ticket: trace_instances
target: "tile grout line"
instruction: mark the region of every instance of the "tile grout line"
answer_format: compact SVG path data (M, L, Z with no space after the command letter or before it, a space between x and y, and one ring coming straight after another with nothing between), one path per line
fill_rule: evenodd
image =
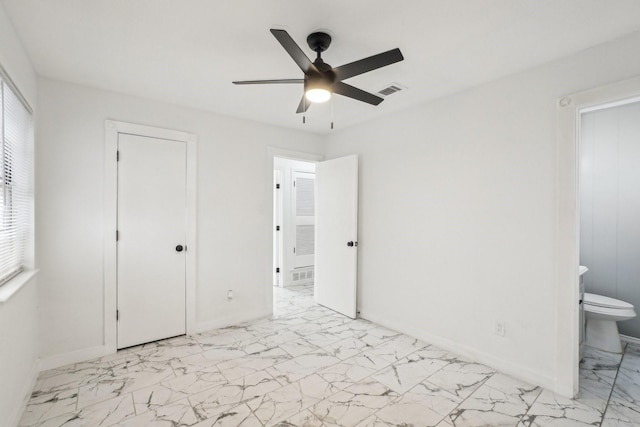
M604 423L605 416L607 411L608 411L610 402L611 401L611 397L615 388L617 379L625 357L628 344L629 343L625 343L625 344L621 358L617 368L615 377L611 387L611 389L608 396L606 405L603 412L602 413L600 424Z
M483 381L465 398L457 405L446 415L442 419L441 421L448 417L451 418L450 415L455 411L465 402L481 387L492 377L497 373L495 372L494 372L490 375ZM453 419L452 418L451 420L455 427L455 423Z
M537 401L544 391L545 389L542 387L538 387L540 388L540 392L538 393L536 397L531 404L524 413L519 420L519 425L521 422L522 424L524 419L529 413L529 412L534 406Z

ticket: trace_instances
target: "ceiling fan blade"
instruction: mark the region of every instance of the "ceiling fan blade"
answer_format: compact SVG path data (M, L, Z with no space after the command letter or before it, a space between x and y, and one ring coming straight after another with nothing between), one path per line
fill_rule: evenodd
M403 60L404 58L400 50L397 48L372 56L337 67L333 69L338 81L340 81L361 74L389 65Z
M302 113L307 111L310 106L311 102L307 100L306 99L304 95L303 95L301 100L296 111L296 114Z
M333 86L333 92L338 94L358 100L367 103L374 105L380 104L383 100L383 98L377 96L347 84L343 82L336 82Z
M314 73L320 73L309 59L291 37L285 30L271 29L270 31L305 74Z
M300 84L304 83L304 79L276 79L272 80L259 80L237 81L233 81L232 83L237 85L260 84Z

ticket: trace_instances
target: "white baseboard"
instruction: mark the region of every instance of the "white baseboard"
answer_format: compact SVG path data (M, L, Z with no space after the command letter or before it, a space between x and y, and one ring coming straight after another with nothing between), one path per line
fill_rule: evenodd
M36 383L40 371L41 359L36 359L31 369L28 380L24 383L24 387L19 396L22 396L22 400L15 406L13 411L10 416L8 425L13 425L18 426L24 412L26 408Z
M631 344L635 344L640 345L640 339L638 338L633 337L620 334L620 336L621 340Z
M239 324L268 316L272 315L272 309L260 309L241 313L213 320L198 323L188 333L193 334L203 332L213 329L221 328Z
M39 366L40 371L52 369L67 365L105 356L116 352L116 350L104 345L92 347L70 352L46 357L41 360ZM189 329L188 334L193 334L213 329L225 327L264 317L272 314L272 311L267 309L260 309L209 321L197 323L194 327Z
M543 387L564 395L563 390L558 389L554 378L540 373L518 364L475 349L464 344L431 334L415 327L391 320L387 317L378 313L362 310L360 317L371 321L380 325L405 334L420 340L474 361L485 364L499 371L529 383Z
M98 346L82 349L70 352L46 357L42 359L40 366L40 371L57 368L63 366L88 360L104 356L115 352L115 350L103 345Z

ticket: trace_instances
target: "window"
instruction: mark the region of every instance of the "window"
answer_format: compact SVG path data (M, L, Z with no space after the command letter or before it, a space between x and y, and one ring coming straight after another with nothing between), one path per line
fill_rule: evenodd
M0 68L0 98L1 102L0 119L0 257L0 286L22 271L32 239L33 181L33 124L31 110L9 79Z

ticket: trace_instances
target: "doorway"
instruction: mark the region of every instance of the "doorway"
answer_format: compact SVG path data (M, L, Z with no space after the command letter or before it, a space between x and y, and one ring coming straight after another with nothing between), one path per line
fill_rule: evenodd
M282 183L277 182L278 178L285 176L283 172L278 173L275 169L277 158L315 162L315 180L312 209L307 196L304 209L316 212L312 225L309 221L309 215L299 215L307 218L292 225L313 228L313 246L307 244L307 248L313 247L313 296L305 299L305 304L318 304L351 318L356 318L357 310L358 208L358 168L359 160L356 154L324 161L318 156L270 148L268 152L269 167L268 190L269 198L273 203L271 226L274 250L270 257L268 279L269 290L267 296L278 314L278 299L272 291L281 292L288 290L285 274L296 274L300 268L308 268L309 253L299 251L300 242L296 237L288 255L298 254L301 258L285 265L286 253L282 256L282 266L278 266L278 239L286 240L283 233L279 238L277 220L279 216L278 200L281 196L274 194L280 184L283 191L282 199L287 193ZM296 185L291 184L291 188L297 188L301 179L310 180L309 170L302 170L296 179ZM279 280L273 274L279 270L284 278ZM311 236L310 232L306 236L307 243ZM305 189L310 190L311 186L308 182ZM309 274L305 273L305 280L310 279ZM286 310L293 304L285 304ZM286 251L286 241L282 246Z
M581 114L591 109L624 104L631 100L640 98L640 76L628 80L562 97L558 101L557 199L557 217L556 252L557 256L556 285L557 289L556 336L557 349L555 366L556 378L555 391L566 396L577 396L579 389L580 291L579 282L580 244L580 195L579 191L580 125Z
M637 223L640 216L640 100L633 99L613 105L605 105L583 110L580 116L579 161L580 221L580 264L588 268L584 276L585 292L615 298L640 308L640 267L637 262L640 257L640 228ZM640 343L640 319L638 317L617 323L622 338Z
M273 243L273 306L274 314L279 315L306 308L314 303L315 251L315 162L279 157L273 158Z

